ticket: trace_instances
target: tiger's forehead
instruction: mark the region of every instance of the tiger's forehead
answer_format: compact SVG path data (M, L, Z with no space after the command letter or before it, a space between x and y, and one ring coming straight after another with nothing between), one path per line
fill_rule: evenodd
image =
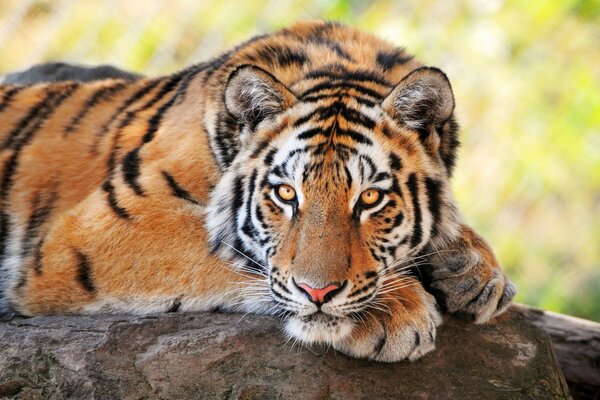
M376 123L381 117L381 112L358 105L358 108L343 106L338 99L328 107L324 104L300 105L295 111L296 119L291 119L272 144L275 150L267 154L266 159L271 168L273 174L292 183L330 189L332 185L348 187L361 187L377 181L386 187L386 180L398 162L393 160L397 156L391 156L389 140L383 140Z

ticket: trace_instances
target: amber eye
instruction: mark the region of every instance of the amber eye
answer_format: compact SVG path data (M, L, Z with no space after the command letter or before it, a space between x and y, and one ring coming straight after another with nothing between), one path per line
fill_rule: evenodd
M286 202L290 202L294 201L296 197L296 193L295 189L291 186L286 184L281 184L283 185L279 185L276 189L276 193L279 198L283 201Z
M375 189L370 189L363 191L360 196L360 199L363 205L369 207L373 206L378 203L381 197L381 194L379 190Z

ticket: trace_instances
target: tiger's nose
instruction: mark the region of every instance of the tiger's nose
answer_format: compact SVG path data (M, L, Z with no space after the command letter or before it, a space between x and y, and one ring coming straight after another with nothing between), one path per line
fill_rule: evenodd
M294 285L302 292L307 296L310 301L318 305L328 302L334 296L342 290L346 283L341 285L336 282L331 283L325 287L319 288L314 288L304 283L297 284L295 280L293 280Z

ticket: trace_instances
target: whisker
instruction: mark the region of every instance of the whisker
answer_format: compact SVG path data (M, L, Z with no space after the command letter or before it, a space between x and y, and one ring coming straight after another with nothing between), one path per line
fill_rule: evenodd
M268 270L269 269L265 266L259 263L253 259L234 247L234 246L222 240L221 242L223 243L239 254L253 263L259 266L264 270Z

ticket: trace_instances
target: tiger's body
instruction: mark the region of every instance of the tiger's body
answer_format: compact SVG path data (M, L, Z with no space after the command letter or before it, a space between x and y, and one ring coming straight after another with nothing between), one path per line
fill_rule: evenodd
M505 309L515 292L486 243L462 222L448 187L458 141L453 116L454 102L449 84L441 71L423 66L403 51L365 33L335 23L311 22L253 39L210 61L164 78L86 82L70 81L28 86L0 85L0 129L2 174L0 188L0 307L6 315L11 308L24 315L67 313L127 312L141 313L201 310L251 311L283 315L288 333L305 343L324 342L350 355L384 361L416 359L434 348L435 333L441 319L435 298L446 310L472 312L477 322L485 322ZM433 297L406 267L428 263L421 268Z

